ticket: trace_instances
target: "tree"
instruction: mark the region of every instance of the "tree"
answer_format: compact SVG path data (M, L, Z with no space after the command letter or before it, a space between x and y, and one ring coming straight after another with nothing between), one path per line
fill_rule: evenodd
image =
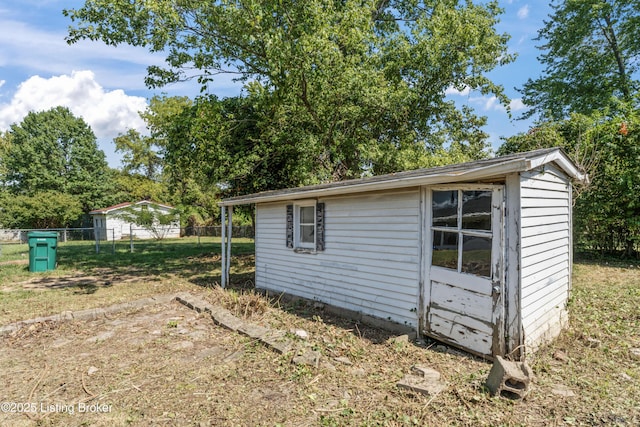
M5 176L7 172L6 163L6 158L9 152L11 144L11 134L7 131L3 132L0 132L0 182L5 182L6 180Z
M151 136L144 136L132 129L114 139L116 150L123 153L124 173L143 175L152 180L159 180L161 176L163 163L163 152L166 145L166 128L169 123L186 108L192 105L192 101L187 97L171 97L155 95L150 101L149 105L144 112L140 113L141 118L145 121L150 132Z
M164 182L150 179L144 175L128 173L120 170L111 170L109 180L113 183L114 189L114 204L142 200L168 200L170 195Z
M497 153L504 154L534 149L560 146L589 174L590 182L587 187L578 187L575 198L574 215L575 243L579 249L594 250L603 253L614 253L622 251L626 257L637 257L640 240L640 203L638 197L640 193L640 121L640 115L637 110L629 108L614 117L599 115L587 116L574 113L568 119L556 122L547 122L527 133L508 138Z
M82 214L82 206L76 197L55 191L36 192L31 195L16 195L0 197L0 223L3 227L10 228L42 229L47 228L60 228L66 226Z
M640 0L621 1L613 0L563 0L552 3L554 12L539 32L537 39L543 43L540 47L544 52L538 59L545 67L543 75L534 80L529 79L522 88L523 102L532 107L522 117L530 117L537 114L543 119L560 120L567 118L570 112L588 114L605 109L614 113L621 111L621 105L625 103L638 102L637 94L639 86L638 74L640 43Z
M159 192L162 188L162 195L144 197L151 200L169 200L184 212L180 219L198 218L199 222L205 222L217 213L217 183L208 178L220 165L214 165L209 162L209 153L199 151L197 157L190 148L195 144L191 139L191 115L193 103L188 97L170 97L164 96L153 96L148 107L141 115L150 131L151 135L145 139L147 145L156 151L159 174L155 178L155 186L140 179L140 176L131 175L127 178L123 175L117 181L121 184L137 182L141 184L140 190ZM207 149L214 150L214 144L208 144ZM211 123L204 123L207 128L211 127ZM140 193L132 188L130 193Z
M469 87L485 94L494 93L506 104L502 89L487 78L484 73L513 59L506 51L507 36L494 31L500 11L495 0L482 5L454 0L432 1L397 0L341 1L336 0L216 2L153 0L142 3L92 0L80 8L63 12L74 22L67 39L71 44L83 39L101 40L110 45L125 43L168 53L166 68L150 66L146 84L152 87L196 77L204 89L219 73L231 73L244 83L251 104L258 111L260 138L271 143L274 155L295 153L283 166L296 185L376 174L425 165L415 159L427 160L453 143L459 151L486 156L484 141L480 151L460 149L460 145L473 145L483 135L479 128L482 122L469 111L461 111L445 99L445 90L450 87Z
M57 107L50 110L41 112L30 112L20 124L13 124L9 131L12 142L4 159L5 174L3 178L7 191L14 195L32 196L45 191L54 191L76 197L85 213L94 208L108 205L112 194L107 173L108 169L104 153L97 148L96 138L91 129L81 118L76 118L67 108Z
M116 151L123 153L123 171L128 174L136 174L144 176L150 180L155 180L159 178L162 160L158 153L154 148L154 140L150 137L141 135L139 132L133 129L129 129L125 134L122 134L113 139L116 147Z

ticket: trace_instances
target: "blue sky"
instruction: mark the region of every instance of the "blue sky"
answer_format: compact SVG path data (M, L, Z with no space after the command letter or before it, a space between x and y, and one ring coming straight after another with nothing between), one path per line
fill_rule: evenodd
M131 128L145 132L144 122L137 115L143 109L154 94L197 96L199 89L194 83L183 83L152 91L143 85L147 66L164 62L162 55L149 53L143 49L126 46L110 47L98 42L85 41L69 46L64 41L70 20L62 15L63 8L80 8L85 1L67 0L3 0L0 4L0 131L8 129L12 123L19 123L29 111L41 111L60 105L68 106L75 115L83 117L95 132L100 146L112 167L120 167L120 156L114 151L113 138ZM510 34L509 51L518 55L515 62L493 71L489 76L494 82L502 85L510 98L514 117L519 116L524 107L515 88L520 87L527 79L539 76L542 69L536 58L540 54L533 39L551 10L547 3L537 0L500 0L501 5L505 10L497 30ZM463 92L450 91L449 96L459 104L472 106L477 113L488 117L488 124L484 129L489 135L494 149L498 147L502 136L508 136L528 130L530 123L509 118L503 106L493 97L467 91ZM210 91L221 97L237 95L239 88L229 77L223 76L210 86Z

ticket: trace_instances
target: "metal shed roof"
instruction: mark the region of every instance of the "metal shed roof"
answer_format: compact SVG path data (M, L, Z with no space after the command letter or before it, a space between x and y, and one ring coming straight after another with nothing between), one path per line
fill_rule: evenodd
M554 163L572 178L583 182L587 177L576 166L560 148L548 148L488 159L452 165L407 171L376 176L308 186L268 191L224 199L218 205L223 206L230 206L255 203L261 203L317 197L322 197L353 193L401 188L419 185L430 185L484 179L505 175L511 173L522 172L534 169L549 163Z
M172 206L155 202L148 200L143 200L134 203L132 202L127 202L121 203L100 209L96 209L89 212L89 214L93 215L100 214L106 214L119 209L127 207L145 204L150 205L150 204L169 209L174 209Z

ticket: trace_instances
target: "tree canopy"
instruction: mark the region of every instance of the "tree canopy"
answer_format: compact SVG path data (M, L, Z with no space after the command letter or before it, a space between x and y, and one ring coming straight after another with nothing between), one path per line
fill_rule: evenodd
M116 137L113 141L116 147L116 151L122 153L123 171L128 174L134 174L141 175L150 180L154 180L159 179L162 160L158 153L154 148L154 142L151 137L142 135L137 131L130 128L127 132Z
M76 118L67 108L57 107L46 111L29 113L21 123L12 125L9 131L10 143L4 151L2 166L4 170L2 177L5 190L13 195L31 196L46 191L52 191L76 197L85 213L97 207L106 206L111 196L107 174L108 169L104 153L98 148L93 130L80 118Z
M48 228L59 228L67 226L82 215L82 206L76 197L56 191L47 190L35 192L31 195L14 195L0 194L0 226L8 228L29 228L33 229Z
M634 108L628 108L613 117L602 114L584 115L573 112L568 119L544 123L525 134L516 135L507 139L497 154L501 155L540 148L562 147L589 176L590 180L588 187L578 187L575 193L574 219L575 243L579 250L595 250L604 253L613 253L623 250L627 257L637 256L640 240L640 164L640 114Z
M640 240L640 206L637 195L640 190L640 159L638 148L639 87L640 19L640 1L590 0L565 0L552 2L553 13L538 34L537 40L542 41L540 61L545 67L543 75L534 80L528 79L522 90L524 103L532 107L523 117L538 116L537 126L527 133L507 138L499 154L541 147L560 146L589 174L592 183L586 188L579 188L575 202L575 240L579 248L611 252L623 250L626 256L635 256Z
M567 118L571 112L585 114L606 110L616 113L620 111L624 103L634 103L637 107L639 83L638 76L640 44L640 0L621 1L613 0L564 0L552 2L553 13L538 34L537 40L542 42L540 48L543 52L538 58L545 67L542 76L527 81L522 88L523 102L532 108L523 115L528 118L538 113L541 119L561 120Z
M260 135L278 152L296 151L302 154L296 160L297 184L335 180L422 166L434 153L452 144L457 151L474 157L486 155L485 134L479 129L483 122L468 109L459 109L445 98L445 89L469 87L486 94L493 93L506 103L502 89L487 78L484 73L513 59L506 49L507 35L496 33L495 26L501 11L494 0L483 5L453 0L429 1L400 0L338 1L332 0L217 2L157 0L143 2L115 2L108 0L91 0L79 9L64 11L73 21L67 40L71 43L84 39L101 40L110 45L130 44L168 53L166 67L150 66L147 83L151 88L190 78L198 78L205 92L208 84L220 73L229 73L244 83L251 105L260 112Z

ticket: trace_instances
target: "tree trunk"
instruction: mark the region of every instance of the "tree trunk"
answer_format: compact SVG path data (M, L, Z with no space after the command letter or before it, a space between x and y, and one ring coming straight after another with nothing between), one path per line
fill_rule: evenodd
M620 85L619 89L621 90L625 101L631 101L631 92L629 86L629 81L624 62L617 40L616 34L612 24L610 15L606 14L604 18L606 25L603 29L603 34L609 43L616 61L618 69L618 73L620 78Z

